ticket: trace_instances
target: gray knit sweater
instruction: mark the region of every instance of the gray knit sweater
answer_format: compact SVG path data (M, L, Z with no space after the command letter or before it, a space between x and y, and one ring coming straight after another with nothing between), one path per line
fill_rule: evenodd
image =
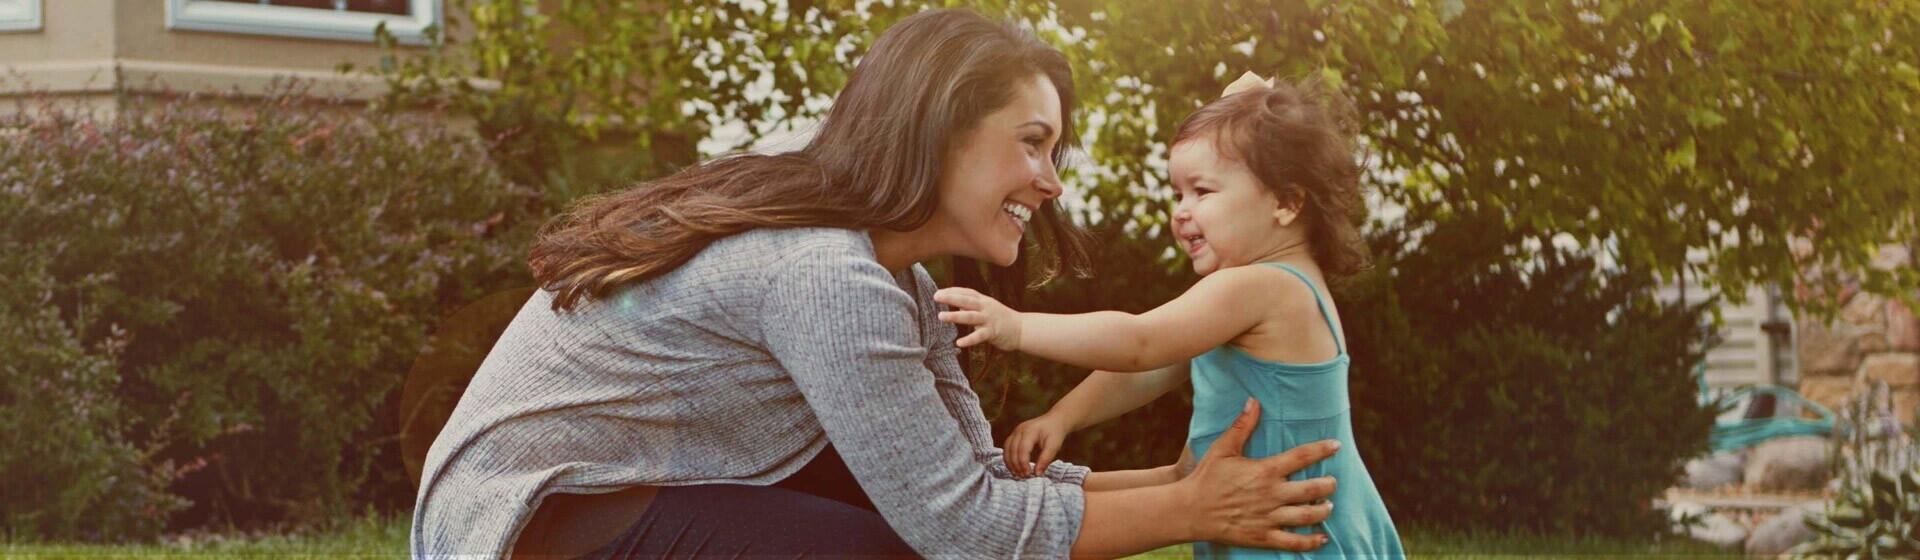
M771 484L798 470L831 442L889 525L922 555L987 557L1066 556L1080 528L1086 468L1056 463L1042 478L1014 479L1003 464L977 399L959 369L952 327L937 320L933 284L921 266L894 277L878 264L866 233L840 229L756 230L716 241L688 263L651 281L624 288L569 313L551 311L552 292L537 292L513 320L481 367L427 456L411 534L413 556L507 555L514 537L543 498L555 492L600 493L637 485Z

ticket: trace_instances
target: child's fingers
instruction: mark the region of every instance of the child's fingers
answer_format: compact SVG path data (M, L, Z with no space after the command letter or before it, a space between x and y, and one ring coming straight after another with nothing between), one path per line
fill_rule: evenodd
M977 307L977 298L980 294L974 290L966 288L943 288L934 294L934 301L956 307L971 301L973 306Z
M1025 451L1025 440L1023 432L1017 431L1009 437L1007 445L1004 451L1004 458L1010 472L1018 476L1024 476L1024 468L1028 454Z
M1061 446L1061 440L1054 438L1045 438L1042 443L1042 448L1036 463L1038 472L1045 472L1050 464L1055 458Z
M938 314L939 320L950 323L964 325L977 325L984 324L987 320L986 314L976 311L943 311Z
M963 337L956 341L956 346L960 348L967 348L991 340L992 333L992 329L988 327L975 328L973 332Z
M1017 461L1019 468L1018 472L1024 477L1030 477L1034 476L1033 462L1035 447L1038 443L1035 434L1029 433L1022 439L1016 455Z

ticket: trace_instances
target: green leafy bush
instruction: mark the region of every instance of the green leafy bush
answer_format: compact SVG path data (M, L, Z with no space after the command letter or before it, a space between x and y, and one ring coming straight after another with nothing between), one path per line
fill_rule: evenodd
M94 541L152 537L163 525L167 516L185 504L164 490L178 470L172 465L148 465L146 453L128 440L123 407L115 393L119 351L127 339L124 332L112 330L91 346L81 341L78 331L86 330L99 314L98 306L82 301L66 316L53 302L55 280L45 271L46 256L20 251L9 243L0 254L0 270L6 271L7 282L0 282L0 357L0 415L0 487L0 535ZM82 288L100 283L101 278L76 279Z
M11 361L4 387L32 387L46 380L104 404L100 419L69 420L61 406L8 410L19 423L70 426L101 449L75 455L117 469L136 459L148 470L167 464L204 466L173 479L166 491L193 502L174 524L322 521L371 505L410 505L412 493L398 459L393 402L408 365L438 317L489 292L532 283L520 263L527 238L540 221L535 195L500 178L479 141L416 118L365 112L338 103L316 102L291 85L242 103L188 96L160 102L136 102L118 119L99 121L45 107L17 121L0 147L0 246L27 257L1 260L0 278L42 275L40 294L12 301L7 328L49 331L41 339L60 343L58 360ZM10 518L59 519L98 507L78 498L35 502L6 512ZM52 487L64 482L37 475L73 453L22 454L25 470L8 469L8 480ZM147 479L87 474L66 484L143 484ZM62 368L86 372L84 379L62 379ZM145 512L141 499L128 498L122 507ZM127 446L149 450L130 460ZM68 326L65 335L51 321L56 315Z
M1635 537L1665 532L1667 520L1649 504L1677 479L1685 460L1702 452L1715 410L1698 404L1692 366L1699 360L1701 307L1679 307L1654 301L1650 286L1621 271L1600 270L1591 258L1557 251L1549 244L1532 258L1516 257L1502 248L1506 233L1496 220L1462 220L1428 228L1416 252L1401 252L1407 241L1394 230L1371 239L1381 267L1356 281L1340 300L1354 354L1353 394L1360 448L1397 519L1432 527L1516 530L1552 534Z

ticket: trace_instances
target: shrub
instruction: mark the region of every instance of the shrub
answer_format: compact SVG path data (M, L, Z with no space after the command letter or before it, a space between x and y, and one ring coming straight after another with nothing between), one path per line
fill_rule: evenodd
M418 118L365 112L338 103L313 101L295 86L282 86L261 99L232 104L196 96L134 102L120 118L100 122L45 107L16 123L12 140L0 145L0 243L31 258L1 261L0 278L42 273L44 292L9 316L9 328L52 328L49 317L65 317L70 330L62 359L88 367L86 379L60 379L61 361L22 362L5 371L9 388L59 378L64 390L119 403L102 418L71 422L71 429L101 443L116 465L130 461L124 446L153 447L143 466L204 464L166 489L195 505L174 523L319 522L367 505L410 506L412 493L398 459L392 403L410 360L439 316L488 292L531 283L520 262L525 241L540 221L533 194L502 179L488 162L480 142ZM75 503L36 503L9 515L52 519L76 514ZM66 453L20 457L36 464L23 472L44 473ZM65 483L104 484L100 468ZM27 484L56 485L61 479L25 478Z
M1692 366L1699 360L1701 307L1679 307L1654 301L1649 286L1620 271L1601 271L1592 258L1548 249L1532 260L1509 256L1500 240L1510 235L1494 221L1437 224L1413 253L1398 252L1402 240L1385 234L1372 239L1382 267L1353 283L1341 302L1353 348L1356 431L1377 483L1398 520L1439 528L1471 528L1614 537L1641 537L1666 531L1666 519L1649 504L1677 479L1685 460L1703 451L1714 411L1698 404Z
M0 283L0 355L9 357L0 362L0 473L0 535L94 541L142 538L155 536L169 515L185 504L164 491L176 471L172 465L148 465L145 453L127 440L123 408L114 392L119 349L126 341L125 333L116 329L89 347L78 336L99 313L97 306L82 299L68 317L52 302L55 280L46 273L44 258L38 251L8 243L0 253L0 270L7 271L7 282ZM100 277L77 281L80 292L99 284Z

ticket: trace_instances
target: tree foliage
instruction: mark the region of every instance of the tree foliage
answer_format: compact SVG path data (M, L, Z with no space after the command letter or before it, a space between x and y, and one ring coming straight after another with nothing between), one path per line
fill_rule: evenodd
M1510 224L1509 257L1525 260L1553 245L1589 249L1635 277L1668 279L1684 272L1735 298L1751 283L1833 283L1857 274L1874 293L1909 294L1920 288L1920 268L1870 268L1878 245L1919 238L1920 188L1907 174L1920 151L1920 68L1920 5L1872 0L1817 3L1659 0L1535 2L1248 0L1194 3L1141 0L991 0L969 4L984 13L1025 19L1069 53L1076 66L1093 161L1077 171L1086 220L1132 220L1141 234L1165 236L1161 166L1172 125L1243 71L1324 79L1353 99L1383 208L1373 228L1416 246L1431 223L1495 219ZM558 124L583 135L623 129L640 145L703 138L719 123L743 123L751 136L817 117L874 34L900 18L941 2L835 0L691 3L465 0L452 22L471 27L430 56L404 58L387 72L406 93L428 93L468 108L503 131ZM667 156L666 167L688 164L695 155L684 149ZM494 90L446 78L483 78L499 83Z

